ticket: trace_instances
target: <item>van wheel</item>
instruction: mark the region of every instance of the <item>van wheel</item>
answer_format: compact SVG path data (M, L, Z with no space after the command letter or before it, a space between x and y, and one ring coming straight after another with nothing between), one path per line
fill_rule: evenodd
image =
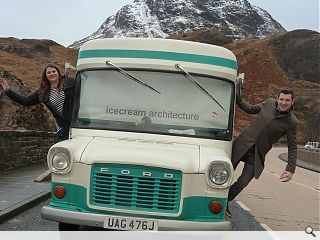
M78 225L66 223L59 222L58 227L59 231L79 231L80 225Z

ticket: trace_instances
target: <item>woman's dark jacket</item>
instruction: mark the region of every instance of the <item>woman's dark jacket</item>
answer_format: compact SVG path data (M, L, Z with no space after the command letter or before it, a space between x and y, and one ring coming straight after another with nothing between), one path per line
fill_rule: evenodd
M53 105L49 101L49 91L45 92L43 99L39 100L39 95L38 90L34 91L33 93L28 96L21 95L10 89L6 93L7 96L18 103L22 105L29 106L35 105L40 103L44 103L53 115L56 121L59 126L65 129L69 129L71 124L72 108L73 103L74 87L74 79L64 78L64 84L63 88L65 95L65 99L62 114L57 111Z

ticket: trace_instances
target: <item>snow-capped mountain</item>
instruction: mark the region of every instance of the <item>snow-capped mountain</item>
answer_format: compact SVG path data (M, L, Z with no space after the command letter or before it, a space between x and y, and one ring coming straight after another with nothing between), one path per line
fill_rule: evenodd
M272 17L266 10L252 5L246 0L134 0L132 4L127 5L123 7L114 15L108 17L98 30L91 35L81 40L74 42L70 47L78 48L86 41L99 38L146 37L164 38L171 35L194 31L200 28L205 28L222 31L234 38L250 38L255 37L262 38L276 32L285 32L286 30L276 21Z

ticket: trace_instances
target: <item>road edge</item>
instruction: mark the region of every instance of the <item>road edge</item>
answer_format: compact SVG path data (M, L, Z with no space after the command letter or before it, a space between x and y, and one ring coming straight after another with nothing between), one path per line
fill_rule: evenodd
M44 191L40 193L24 200L2 211L0 211L0 223L1 223L7 220L36 205L50 198L51 194L51 191Z
M238 200L236 200L236 202L239 206L240 207L245 211L247 212L254 217L254 218L261 227L267 231L273 231L267 224L259 222L256 218L252 213L251 209L246 206L245 204Z

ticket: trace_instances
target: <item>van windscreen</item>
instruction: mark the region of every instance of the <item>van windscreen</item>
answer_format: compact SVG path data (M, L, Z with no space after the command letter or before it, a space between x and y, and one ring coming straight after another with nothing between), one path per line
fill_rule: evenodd
M131 75L159 92L152 91L148 88L134 81L115 69L109 70L91 70L78 73L78 78L81 84L79 106L74 123L73 127L84 128L105 129L152 133L162 134L183 135L193 137L199 137L231 140L232 129L233 99L233 83L230 81L218 79L212 77L196 75L191 73L193 78L207 90L209 94L204 94L203 91L187 80L183 72L165 72L145 70L125 70ZM217 99L218 104L211 99L210 95Z

